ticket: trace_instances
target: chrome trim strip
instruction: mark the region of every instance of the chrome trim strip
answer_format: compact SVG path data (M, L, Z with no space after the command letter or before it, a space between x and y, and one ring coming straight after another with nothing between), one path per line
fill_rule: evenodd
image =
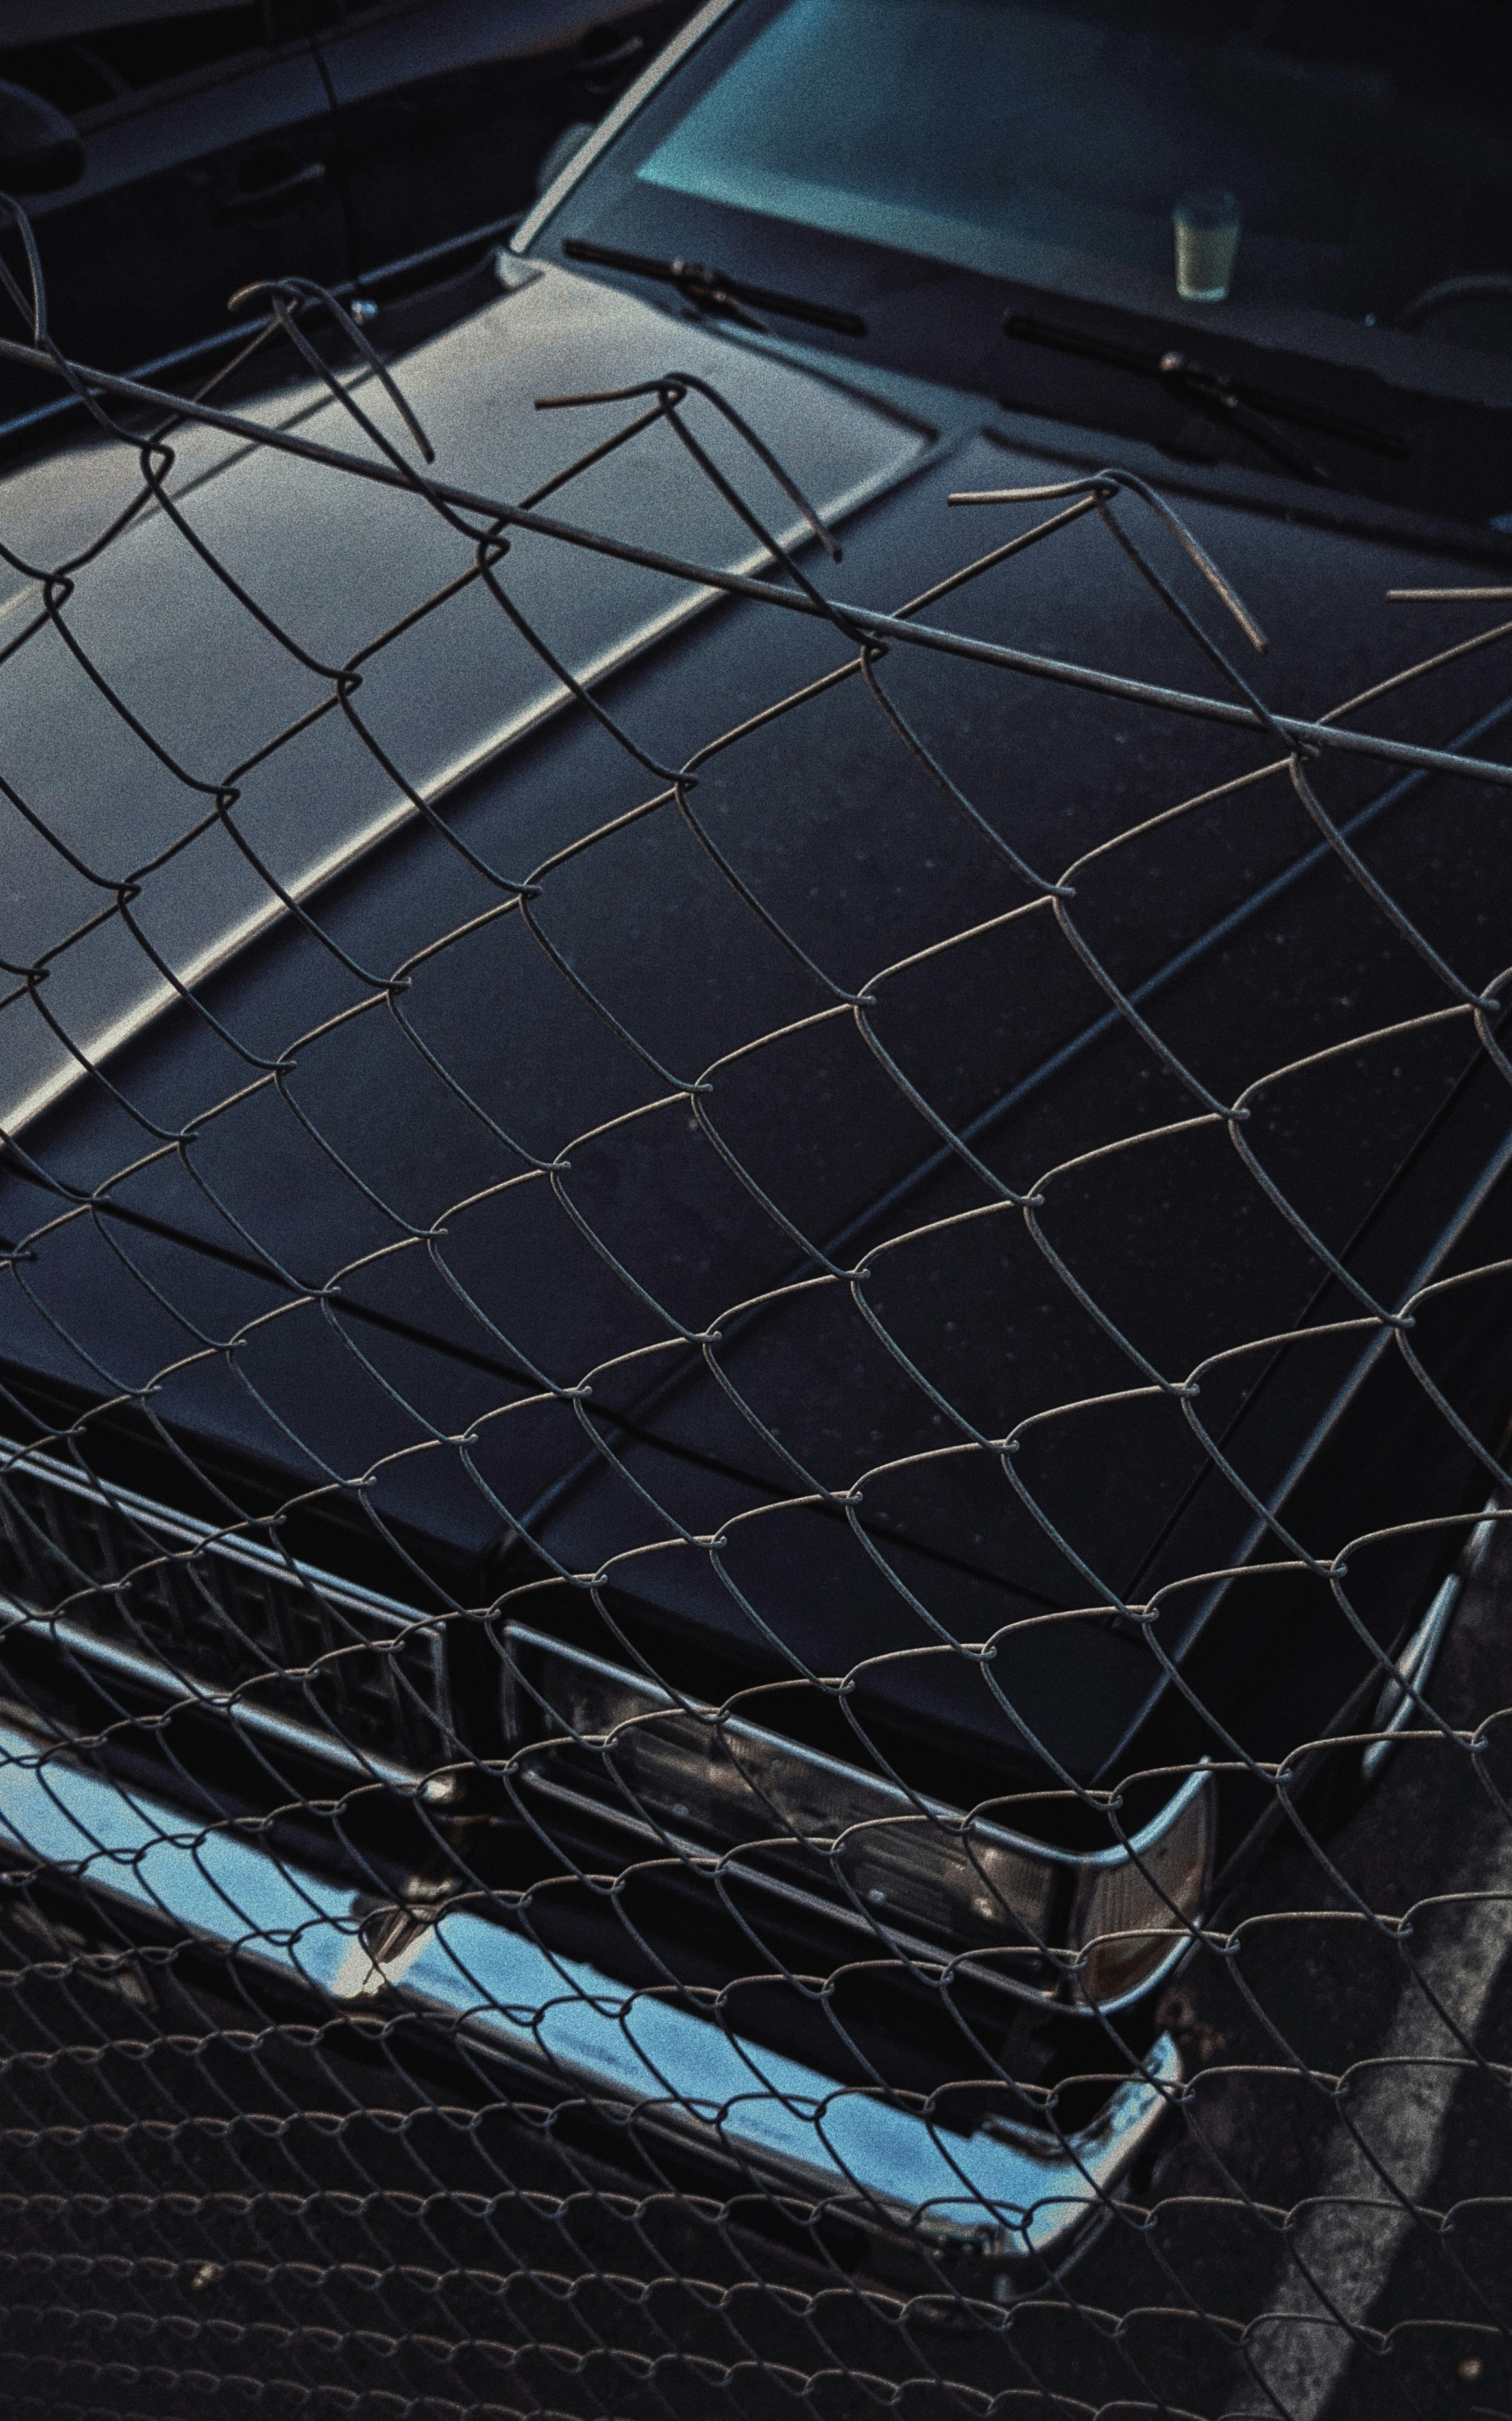
M828 2077L668 2000L628 1989L584 1960L555 1956L475 1909L453 1906L398 1941L391 1956L366 1947L362 1931L372 1912L358 1893L74 1763L56 1746L0 1722L0 1857L39 1866L341 2001L391 1991L402 2005L568 2087L636 2113L785 2189L817 2195L861 2222L912 2234L931 2251L972 2251L999 2261L1063 2259L1150 2135L1181 2081L1176 2046L1162 2036L1142 2072L1120 2082L1094 2124L1065 2138L1024 2126L988 2122L969 2137L951 2134L918 2112Z
M1360 1772L1364 1783L1372 1783L1388 1759L1401 1731L1407 1727L1416 1710L1413 1692L1421 1693L1427 1683L1435 1660L1464 1585L1477 1567L1498 1524L1483 1518L1471 1532L1454 1570L1445 1578L1395 1663L1395 1677L1387 1679L1377 1699L1368 1728L1381 1736L1370 1742L1362 1753ZM1500 1509L1493 1496L1484 1509L1488 1514Z
M1402 1678L1388 1679L1379 1696L1367 1728L1379 1735L1362 1752L1360 1773L1364 1783L1374 1782L1415 1710L1411 1688L1421 1689L1462 1589L1462 1576L1456 1571L1444 1580L1395 1663L1395 1672Z
M600 157L658 87L740 0L709 0L709 5L694 14L630 86L611 110L569 159L508 240L509 250L519 253L526 249L588 168Z

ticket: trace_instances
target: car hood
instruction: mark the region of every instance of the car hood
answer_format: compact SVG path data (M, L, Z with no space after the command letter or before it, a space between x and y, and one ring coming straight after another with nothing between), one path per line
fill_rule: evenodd
M865 681L834 627L741 599L679 629L635 576L624 609L601 604L599 567L531 596L556 646L636 654L599 697L649 754L697 772L676 796L579 704L550 719L539 683L507 750L493 659L437 648L397 700L392 738L453 789L434 819L393 801L309 912L271 921L201 985L36 1117L0 1186L0 1223L21 1243L0 1313L0 1355L88 1400L133 1403L219 1471L230 1453L276 1475L275 1494L342 1502L395 1524L423 1569L489 1560L522 1534L530 1618L565 1620L591 1593L758 1673L848 1672L891 1724L960 1741L998 1770L1105 1773L1160 1681L1145 1643L1083 1610L1173 1579L1171 1640L1349 1384L1373 1335L1335 1268L1399 1296L1507 1146L1501 1098L1462 1081L1473 1043L1463 1018L1402 1028L1443 1005L1442 978L1305 815L1267 735L939 653L896 647ZM896 609L1043 508L968 529L947 492L1044 478L1045 465L977 435L927 459L913 430L714 336L700 356L821 503L878 491L847 529L846 594ZM1207 500L1188 517L1273 637L1262 686L1279 710L1315 715L1380 684L1420 647L1383 592L1460 576L1452 561ZM1511 905L1505 788L1330 757L1314 777L1381 886L1473 986L1498 971ZM1211 663L1093 517L932 606L962 633L1191 690L1212 685ZM1504 681L1492 651L1458 656L1368 711L1377 731L1496 753ZM331 650L380 617L352 583L374 578L399 524L345 486L322 530L304 630ZM501 333L563 309L614 331L613 376L691 364L694 332L567 281L501 306ZM693 547L693 497L606 488L596 503ZM269 819L299 861L332 798L315 776ZM1263 1077L1239 1152L1219 1104ZM1255 1351L1306 1316L1320 1334L1304 1356ZM285 474L265 461L259 512L281 528ZM403 498L392 507L424 552L433 518ZM1425 1455L1412 1479L1442 1511L1442 1471ZM258 708L222 690L206 729ZM1442 1141L1408 1185L1414 1144L1438 1120ZM594 335L572 376L606 377Z
M177 438L164 495L96 555L86 552L142 488L132 453L97 447L8 483L8 544L31 562L77 561L63 590L11 576L0 645L42 617L0 679L0 758L25 813L5 834L0 955L9 966L45 968L45 1006L9 1018L0 1073L0 1124L13 1133L165 1007L408 819L433 804L565 704L558 669L595 681L701 610L709 594L655 571L517 532L494 578L550 652L538 652L480 584L402 629L429 598L472 567L468 535L426 500L202 429ZM404 392L435 447L439 478L516 502L550 481L629 415L623 404L541 414L536 399L634 384L672 371L717 379L728 403L757 427L781 427L786 467L817 511L837 523L910 467L927 442L920 429L567 272L508 265L519 288L404 359ZM664 429L557 491L556 509L598 533L725 570L758 571L771 557L708 477ZM790 501L735 432L709 414L701 436L765 527L789 545L810 536ZM304 395L287 419L301 438L374 459L376 449L338 402ZM386 435L414 452L387 399L366 377L353 390ZM350 665L345 710L333 709L333 673ZM129 887L132 923L99 911Z

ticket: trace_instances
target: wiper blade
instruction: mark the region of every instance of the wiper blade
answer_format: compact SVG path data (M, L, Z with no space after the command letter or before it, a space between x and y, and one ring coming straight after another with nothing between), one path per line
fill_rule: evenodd
M1398 434L1334 414L1301 398L1276 393L1213 370L1173 348L1160 351L1126 345L1060 322L1010 309L1002 323L1006 336L1101 363L1158 381L1215 420L1241 431L1263 450L1320 484L1336 484L1330 474L1286 439L1275 422L1304 428L1398 461L1410 460L1410 447Z
M641 255L570 237L563 242L562 252L570 259L609 268L672 286L698 309L766 334L770 333L757 314L763 311L850 336L863 337L868 333L866 321L856 314L736 279L706 264Z

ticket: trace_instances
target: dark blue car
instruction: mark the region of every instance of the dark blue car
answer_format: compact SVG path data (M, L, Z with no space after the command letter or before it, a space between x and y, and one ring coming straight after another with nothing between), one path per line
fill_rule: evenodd
M413 422L366 361L135 446L99 435L7 482L0 707L5 882L0 1067L7 1826L129 1935L226 1946L282 1991L409 2010L544 2086L633 2110L658 2145L999 2268L1056 2260L1147 2146L1179 2074L1157 1992L1276 1823L1325 1828L1427 1705L1433 1655L1504 1489L1510 1248L1508 696L1495 601L1512 595L1512 146L1492 99L1507 45L1502 11L1457 6L1428 57L1405 11L920 0L716 0L588 138L450 323L386 360ZM317 346L330 315L293 288L279 307Z

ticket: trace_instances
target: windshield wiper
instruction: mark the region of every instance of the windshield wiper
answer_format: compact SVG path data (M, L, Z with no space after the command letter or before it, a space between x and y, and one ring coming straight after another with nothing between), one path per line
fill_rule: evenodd
M1332 474L1286 438L1278 421L1307 429L1396 461L1410 460L1410 449L1400 435L1333 414L1300 398L1274 393L1213 370L1172 348L1160 351L1129 346L1063 323L1010 309L1003 322L1005 335L1154 379L1219 424L1233 429L1286 467L1319 484L1337 485Z
M850 336L865 337L868 324L859 315L736 279L704 264L636 254L570 237L563 242L562 252L570 259L614 269L672 286L696 309L765 334L771 333L757 314L763 311Z

